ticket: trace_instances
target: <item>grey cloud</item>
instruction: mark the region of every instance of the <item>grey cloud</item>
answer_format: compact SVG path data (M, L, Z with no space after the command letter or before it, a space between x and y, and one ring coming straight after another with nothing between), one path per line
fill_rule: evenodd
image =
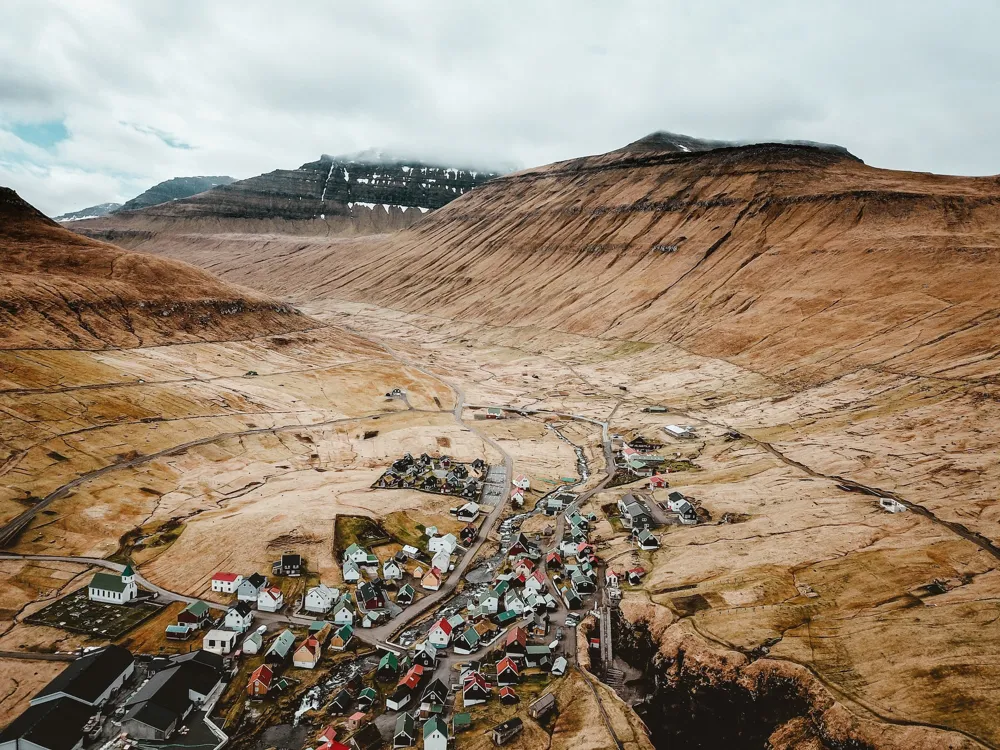
M105 201L175 175L209 173L243 177L316 159L319 154L351 152L371 147L465 163L530 165L613 149L660 128L711 138L736 139L797 138L841 143L874 166L968 174L1000 173L1000 144L993 133L1000 114L1000 53L993 37L1000 22L1000 6L975 0L894 2L877 0L814 4L795 2L576 2L480 4L454 1L335 3L312 0L290 3L227 0L102 5L64 0L10 0L0 32L0 124L25 116L65 116L71 139L28 166L0 152L0 183L9 183L48 213L78 208L95 197ZM153 133L193 148L173 148Z

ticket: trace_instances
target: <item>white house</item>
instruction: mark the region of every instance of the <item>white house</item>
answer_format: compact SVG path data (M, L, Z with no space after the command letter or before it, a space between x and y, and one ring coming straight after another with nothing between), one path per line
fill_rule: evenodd
M412 559L417 557L419 553L419 549L411 545L404 545L402 549L403 554Z
M243 654L258 654L263 645L263 634L259 629L253 633L249 635L243 640L242 647Z
M241 633L246 632L251 626L253 621L254 615L249 603L243 601L239 601L227 611L224 622L226 629Z
M360 569L357 563L352 560L347 560L343 566L342 576L344 581L350 583L356 582L360 580Z
M452 626L446 618L442 618L434 624L428 633L427 640L437 648L442 649L447 647L450 642L453 630Z
M525 608L525 604L518 594L514 591L510 589L505 596L504 603L506 610L514 612L519 615L523 613Z
M540 570L536 570L527 579L525 583L525 590L530 591L539 592L545 590L547 581L545 575Z
M231 653L235 646L239 633L231 630L211 630L205 636L203 640L203 650L221 655L225 655Z
M513 483L514 487L522 490L526 490L530 489L530 480L527 475L523 474L519 474L514 478Z
M339 625L349 624L353 624L355 615L355 608L352 601L346 593L333 609L333 621Z
M361 564L366 562L369 556L369 552L355 543L345 550L344 557L344 562L351 561L357 564Z
M438 532L437 526L426 526L424 532L427 537L432 538L436 536Z
M218 572L212 576L211 583L211 591L216 592L231 594L235 593L243 578L241 574L226 572Z
M458 509L455 516L460 520L466 522L470 522L476 519L480 512L480 508L479 504L470 501Z
M332 608L338 599L340 594L339 590L329 587L324 584L320 584L308 590L304 602L304 609L309 612L324 614Z
M440 717L433 717L426 722L423 727L424 745L423 743L424 750L447 750L448 744L447 724Z
M267 585L267 581L266 577L258 573L253 573L252 575L242 580L237 586L237 598L242 601L256 602L261 589Z
M88 598L93 601L117 604L124 604L134 600L139 596L134 571L130 565L126 565L121 574L105 573L95 573L88 587Z
M444 551L450 555L454 552L458 545L458 541L454 534L449 534L442 536L431 537L428 542L428 550L432 553Z
M278 612L284 605L283 593L279 588L273 587L263 588L258 597L257 604L259 611L272 612Z
M693 428L689 426L673 425L664 426L664 431L673 437L684 439L692 438L696 436Z
M403 571L401 567L393 558L388 558L383 564L383 577L386 581L403 579Z
M619 588L619 574L611 568L607 568L606 572L605 581L606 585L613 588Z
M441 550L434 555L432 559L432 567L436 567L440 571L444 573L449 570L451 562L451 556L447 551Z

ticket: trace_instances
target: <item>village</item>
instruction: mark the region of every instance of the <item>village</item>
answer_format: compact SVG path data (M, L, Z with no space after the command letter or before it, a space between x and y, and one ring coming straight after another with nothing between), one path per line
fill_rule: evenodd
M497 747L521 734L525 718L542 726L560 709L550 684L578 666L577 643L592 652L586 663L600 665L604 622L601 612L615 605L624 588L639 586L646 572L640 564L622 568L604 564L591 537L598 514L579 510L584 498L567 485L547 491L533 490L528 475L510 475L478 458L467 465L445 455L397 458L372 487L382 490L408 488L455 497L460 502L448 511L459 525L458 534L421 526L421 540L381 555L358 538L341 550L341 582L292 588L285 584L307 576L308 560L294 549L282 553L268 571L217 571L210 580L211 591L230 602L222 609L217 602L191 599L164 628L164 638L189 649L177 655L132 654L115 645L86 654L39 695L8 731L47 748L41 728L55 708L45 696L57 693L64 706L77 699L73 690L101 696L68 713L74 720L60 722L58 733L72 747L188 746L225 743L233 715L245 717L299 698L295 716L309 722L324 717L308 747L329 750L420 746L436 750L454 747L464 731L486 732ZM661 447L639 437L631 441L613 437L614 477L624 472L645 490L634 489L600 510L614 531L624 533L635 553L652 553L660 546L656 530L670 524L698 524L700 510L679 492L657 497L668 488L668 462L653 452ZM94 573L78 606L101 608L100 621L111 620L114 611L158 610L156 591L145 591L135 570L127 562L119 572ZM498 520L497 553L477 565L474 582L464 575ZM75 669L81 681L99 673L106 682L91 688L59 687ZM56 602L36 615L39 622L68 617L66 605ZM529 534L520 530L528 518L551 519L544 532ZM525 717L498 715L490 706L525 708ZM113 663L115 669L87 668L85 663ZM312 676L326 671L337 678L321 681ZM491 408L488 419L504 418L501 410ZM586 620L587 633L576 630Z

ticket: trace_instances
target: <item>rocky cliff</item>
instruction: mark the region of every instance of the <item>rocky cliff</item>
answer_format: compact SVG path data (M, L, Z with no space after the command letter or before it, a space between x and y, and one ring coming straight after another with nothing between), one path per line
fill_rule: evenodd
M204 271L178 261L137 254L79 236L44 216L8 188L0 188L0 335L0 349L27 348L64 348L95 349L246 337L307 327L311 322L294 309L267 296L220 281Z
M234 182L234 178L227 176L194 176L192 177L179 177L170 179L157 184L124 204L116 211L132 211L190 197L219 186L223 186Z
M283 169L218 187L188 198L159 204L139 211L123 211L99 221L73 224L74 231L128 245L138 245L161 233L212 232L248 232L327 235L361 235L398 230L416 223L423 215L446 204L495 177L498 173L437 166L382 157L376 154L360 154L355 157L324 157L292 170Z

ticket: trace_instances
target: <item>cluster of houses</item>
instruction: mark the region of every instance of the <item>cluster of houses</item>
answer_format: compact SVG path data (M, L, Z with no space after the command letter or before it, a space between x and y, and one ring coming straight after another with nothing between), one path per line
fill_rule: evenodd
M649 442L640 436L628 442L618 434L612 437L612 448L615 453L615 459L616 469L634 478L650 477L663 471L667 462L666 458L654 452L663 446Z
M468 499L480 498L484 479L489 467L483 459L477 459L469 465L454 460L448 456L433 457L425 452L416 458L408 453L396 460L390 467L375 483L374 488L395 489L404 488L436 493L453 495Z
M623 527L628 530L638 547L645 551L651 551L659 548L659 541L651 531L655 524L654 518L646 501L632 494L624 494L618 501L617 505Z
M153 659L143 670L144 680L138 680L134 656L124 647L112 645L88 653L75 660L32 698L27 709L0 733L0 748L15 750L30 748L34 750L74 750L107 735L103 730L111 726L117 734L138 740L166 741L179 732L193 712L213 704L220 694L229 675L221 657L201 651L168 658ZM129 692L137 681L139 689Z

